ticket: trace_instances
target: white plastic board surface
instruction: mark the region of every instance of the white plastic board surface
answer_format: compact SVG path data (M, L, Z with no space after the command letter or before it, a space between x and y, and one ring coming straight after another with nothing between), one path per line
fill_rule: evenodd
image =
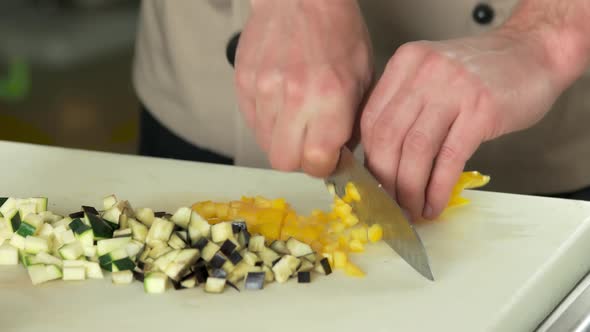
M422 278L385 245L372 246L365 254L355 256L355 262L368 273L365 279L354 279L337 272L328 277L317 277L309 284L297 284L294 280L284 284L270 284L261 292L228 289L221 295L206 294L202 289L171 291L161 295L145 295L140 282L129 286L114 286L109 279L78 282L51 282L38 287L32 286L23 267L0 267L0 331L88 332L117 331L373 331L531 331L540 323L585 273L590 266L590 204L583 202L473 191L466 193L473 200L471 204L446 214L438 223L419 226L418 230L428 250L436 281L430 282ZM48 196L50 210L64 214L78 209L82 204L98 205L103 197L112 193L131 202L134 207L151 207L158 210L171 210L205 199L235 199L243 195L263 195L271 197L284 197L303 213L315 208L328 208L330 197L321 181L295 174L91 152L0 142L0 196Z

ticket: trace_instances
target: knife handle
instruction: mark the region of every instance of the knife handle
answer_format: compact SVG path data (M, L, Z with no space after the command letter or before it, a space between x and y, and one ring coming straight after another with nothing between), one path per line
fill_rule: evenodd
M237 48L239 44L239 40L241 35L241 31L236 33L230 38L230 39L227 44L226 49L226 57L230 65L235 68L235 59Z

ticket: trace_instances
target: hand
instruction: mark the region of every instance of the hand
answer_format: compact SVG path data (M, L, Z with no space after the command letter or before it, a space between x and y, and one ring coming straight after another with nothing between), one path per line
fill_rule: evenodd
M552 72L545 47L533 37L504 29L483 36L438 42L414 42L403 45L390 60L383 75L369 99L362 116L361 133L368 166L373 173L408 212L414 220L422 217L428 219L436 218L446 206L452 190L466 163L481 143L505 134L529 127L541 119L558 96L562 87Z
M369 37L356 1L352 0L330 1L300 0L261 0L252 2L252 14L242 32L236 55L236 84L239 107L249 126L255 132L258 143L268 155L272 167L284 171L303 170L312 176L326 176L333 170L338 159L340 149L350 139L357 111L372 78L372 60Z

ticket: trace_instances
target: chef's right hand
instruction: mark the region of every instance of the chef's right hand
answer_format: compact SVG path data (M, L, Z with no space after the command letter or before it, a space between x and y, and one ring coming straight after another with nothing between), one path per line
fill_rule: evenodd
M300 169L313 176L326 176L335 168L340 150L351 138L357 110L371 82L373 73L370 41L361 13L355 0L324 1L310 0L251 0L252 6L251 15L242 32L236 55L236 84L239 107L249 126L255 132L258 143L267 154L272 167L284 171L292 171Z

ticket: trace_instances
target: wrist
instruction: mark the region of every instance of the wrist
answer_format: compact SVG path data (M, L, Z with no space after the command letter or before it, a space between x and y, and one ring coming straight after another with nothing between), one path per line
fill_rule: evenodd
M590 6L585 4L586 0L571 0L567 2L548 0L524 0L512 16L499 30L510 36L515 37L520 41L528 43L537 47L535 50L560 88L565 89L587 70L590 63L590 39L586 37L590 34Z

